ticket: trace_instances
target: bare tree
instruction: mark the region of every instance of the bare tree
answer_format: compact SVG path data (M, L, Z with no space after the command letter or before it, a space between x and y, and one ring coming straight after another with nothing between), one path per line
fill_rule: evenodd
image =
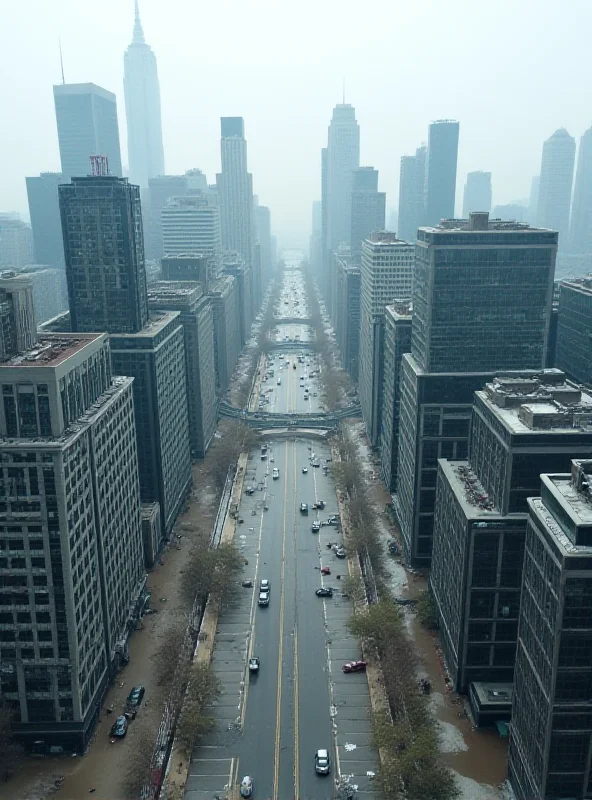
M205 664L194 664L191 669L185 702L177 725L176 734L177 740L185 751L189 752L197 741L206 734L213 730L215 723L214 718L207 713L207 707L219 696L221 689L221 684L215 675L212 667Z
M9 780L12 774L16 759L22 752L22 747L14 738L12 730L12 724L15 714L14 710L4 701L0 700L0 774L5 781Z

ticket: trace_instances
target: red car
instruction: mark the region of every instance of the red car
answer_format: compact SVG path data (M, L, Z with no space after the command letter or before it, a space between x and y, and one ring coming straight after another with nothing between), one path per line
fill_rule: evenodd
M344 673L364 672L367 665L365 661L361 660L360 661L350 662L343 665L342 669Z

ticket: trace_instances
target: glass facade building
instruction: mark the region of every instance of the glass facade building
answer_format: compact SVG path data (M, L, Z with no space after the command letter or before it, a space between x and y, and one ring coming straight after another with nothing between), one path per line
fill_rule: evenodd
M573 379L584 384L592 385L592 349L590 345L592 334L592 276L561 282L560 287L555 363Z

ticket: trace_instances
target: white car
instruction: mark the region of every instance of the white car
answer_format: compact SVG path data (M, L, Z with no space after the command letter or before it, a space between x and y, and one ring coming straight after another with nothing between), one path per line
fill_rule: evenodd
M253 779L249 776L245 776L242 780L240 786L240 794L241 798L248 798L252 797L253 791Z
M302 469L302 473L305 474L308 472L308 468L307 467L303 467Z

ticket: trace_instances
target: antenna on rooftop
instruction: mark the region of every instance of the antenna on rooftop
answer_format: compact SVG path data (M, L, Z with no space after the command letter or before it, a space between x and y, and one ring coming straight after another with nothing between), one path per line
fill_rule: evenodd
M59 37L59 44L60 62L61 68L62 84L65 85L64 69L63 62L63 58L61 42L61 37Z

